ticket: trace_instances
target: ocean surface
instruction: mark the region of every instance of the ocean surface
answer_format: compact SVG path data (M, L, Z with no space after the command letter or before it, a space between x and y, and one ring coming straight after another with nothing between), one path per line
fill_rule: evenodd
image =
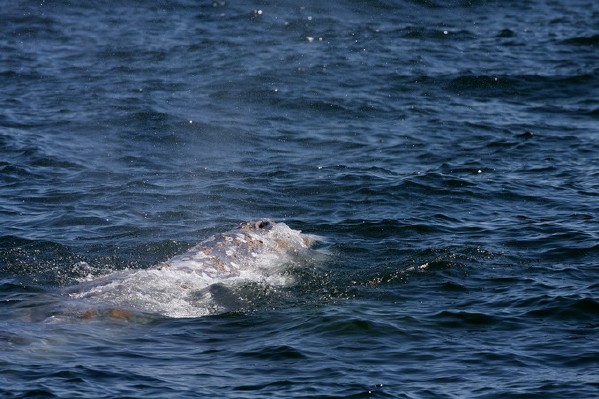
M0 398L599 398L599 2L590 0L498 0L248 1L3 1L0 7ZM110 309L68 294L97 280L141 274L212 236L265 217L318 237L317 245L299 259L277 263L270 279L259 275L231 284L215 281L206 287L222 299L219 304L193 301L168 280L135 284L128 299ZM163 312L136 306L141 294L162 298Z

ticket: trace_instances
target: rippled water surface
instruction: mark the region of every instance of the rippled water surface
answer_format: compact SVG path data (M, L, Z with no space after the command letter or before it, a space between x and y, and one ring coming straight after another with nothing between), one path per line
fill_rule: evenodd
M0 397L27 397L412 398L599 398L599 52L599 7L596 1L388 1L292 2L190 1L146 2L127 0L115 2L0 1L0 352ZM266 217L320 238L312 252L300 259L280 260L273 271L229 284L218 281L207 287L214 302L190 302L196 281L181 281L181 295L168 278L134 284L126 301L105 307L68 294L114 276L145 276L153 267L215 234ZM178 303L185 301L187 313L152 312L135 306L140 293Z

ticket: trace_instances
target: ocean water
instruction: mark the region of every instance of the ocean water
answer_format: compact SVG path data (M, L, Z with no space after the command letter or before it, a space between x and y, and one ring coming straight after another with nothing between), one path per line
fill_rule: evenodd
M0 1L0 398L193 398L599 398L599 2L588 0L530 0L515 2L473 0L273 1L63 1ZM259 275L228 285L216 280L206 287L221 300L219 307L187 301L182 312L154 312L136 307L139 294L167 296L164 307L187 299L170 280L138 281L128 299L111 310L68 293L99 280L142 274L211 236L266 217L320 238L310 253L294 261L278 259L269 278Z

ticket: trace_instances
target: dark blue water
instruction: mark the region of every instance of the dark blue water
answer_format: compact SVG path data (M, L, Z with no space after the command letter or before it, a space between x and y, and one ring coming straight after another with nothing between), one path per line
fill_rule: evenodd
M398 0L322 2L165 1L65 2L38 0L0 3L0 397L145 398L152 397L297 398L598 398L599 386L599 2L587 0L474 1ZM112 271L145 269L183 251L212 234L231 229L241 221L268 217L324 238L321 260L288 270L294 282L281 287L258 281L233 292L235 305L204 317L173 318L148 314L126 319L62 317L76 304L62 292L65 288Z

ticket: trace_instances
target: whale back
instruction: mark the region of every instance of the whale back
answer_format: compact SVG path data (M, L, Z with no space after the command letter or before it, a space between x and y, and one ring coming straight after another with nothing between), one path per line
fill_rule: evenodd
M271 220L267 219L251 223L244 223L236 229L212 236L180 255L174 257L154 267L159 270L167 268L204 275L211 278L239 276L242 271L260 268L264 269L280 263L297 254L308 249L313 244L313 238L289 227L284 223L276 223Z

